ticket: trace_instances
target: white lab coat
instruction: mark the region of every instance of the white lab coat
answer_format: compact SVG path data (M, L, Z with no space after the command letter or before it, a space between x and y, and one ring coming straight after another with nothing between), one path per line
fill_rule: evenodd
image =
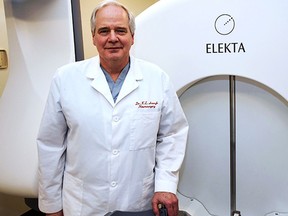
M176 193L178 181L178 172L184 157L188 128L187 122L177 97L166 74L158 67L153 64L131 57L131 66L118 97L117 101L114 103L110 90L104 75L99 65L99 56L86 60L70 64L59 69L53 79L37 140L39 157L39 207L44 212L54 212L64 209L64 216L102 216L106 213L114 210L137 211L151 209L151 201L154 191L165 191Z

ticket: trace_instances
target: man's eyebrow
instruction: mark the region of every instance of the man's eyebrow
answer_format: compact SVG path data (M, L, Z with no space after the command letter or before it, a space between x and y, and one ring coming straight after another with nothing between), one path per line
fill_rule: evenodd
M127 27L123 27L119 26L119 27L114 28L117 29L124 29L122 30L127 29L129 29Z
M108 27L99 27L98 30L103 30L110 29Z

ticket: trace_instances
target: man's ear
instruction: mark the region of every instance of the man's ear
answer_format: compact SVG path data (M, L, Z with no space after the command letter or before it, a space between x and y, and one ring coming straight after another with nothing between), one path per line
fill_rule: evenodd
M132 34L132 46L134 43L134 34Z
M96 46L95 39L94 40L95 33L93 34L92 32L92 41L94 46Z

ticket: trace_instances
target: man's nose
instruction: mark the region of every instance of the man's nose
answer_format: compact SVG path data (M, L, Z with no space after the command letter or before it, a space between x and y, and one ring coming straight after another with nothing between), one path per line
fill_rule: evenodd
M118 39L117 35L114 30L111 30L109 39L111 42L115 42L119 40Z

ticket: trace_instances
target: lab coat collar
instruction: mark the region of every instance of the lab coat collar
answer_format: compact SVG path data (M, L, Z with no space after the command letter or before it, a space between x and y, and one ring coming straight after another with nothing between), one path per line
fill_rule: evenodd
M139 84L138 82L142 80L143 79L143 75L141 71L141 68L137 65L136 60L133 56L130 56L130 68L124 82L116 102L115 104L104 74L100 66L100 61L99 56L94 56L96 57L91 58L92 63L87 66L87 72L86 74L87 78L91 79L93 80L91 84L92 87L103 95L112 106L114 106L121 100L137 88L138 88Z

